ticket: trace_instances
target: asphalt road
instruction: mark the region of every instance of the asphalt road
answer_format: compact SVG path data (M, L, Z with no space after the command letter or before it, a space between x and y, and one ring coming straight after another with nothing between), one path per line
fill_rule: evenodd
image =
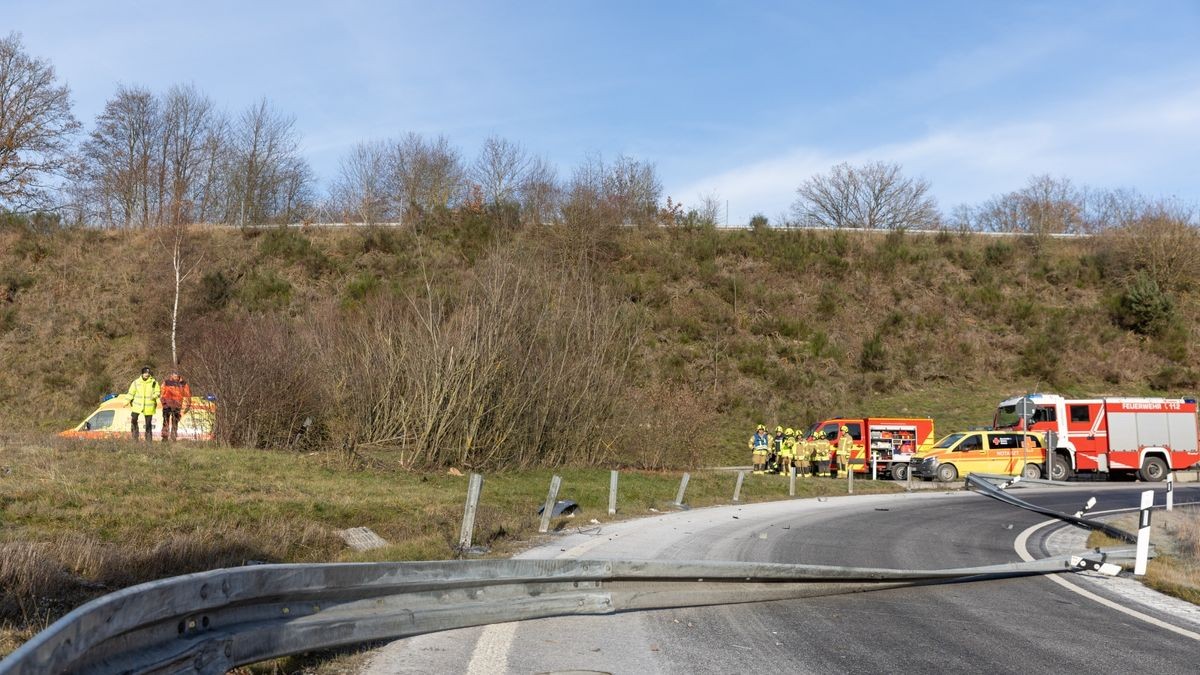
M459 672L474 673L608 672L613 673L782 672L807 673L942 672L1112 672L1191 673L1200 668L1200 642L1115 611L1044 578L1034 577L892 589L801 600L640 612L594 617L564 617L445 632L398 641L379 649L365 673ZM803 500L697 510L608 526L596 532L565 535L520 557L631 558L789 562L904 568L943 568L1018 561L1013 542L1024 529L1047 519L972 493L956 492ZM1143 485L1086 485L1079 488L1019 492L1023 498L1068 512L1077 510L1090 494L1098 497L1097 511L1135 506ZM1200 486L1176 487L1176 502L1200 501ZM1137 609L1172 623L1178 619L1141 605ZM1050 528L1042 528L1031 540L1030 550L1039 555L1038 541Z

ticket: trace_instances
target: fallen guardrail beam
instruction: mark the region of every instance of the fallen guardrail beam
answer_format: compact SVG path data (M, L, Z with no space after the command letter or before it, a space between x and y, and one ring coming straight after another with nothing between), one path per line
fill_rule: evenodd
M995 484L1006 484L1010 487L1046 486L1061 487L1072 487L1076 488L1085 486L1086 484L1037 478L1036 479L1013 476L992 474L972 473L971 475L984 479Z
M55 673L223 673L237 666L290 654L470 626L562 615L608 614L620 611L790 599L949 581L964 581L1100 569L1104 564L1132 559L1133 551L1121 549L1025 562L940 570L903 570L760 563L652 561L493 560L389 563L264 565L210 571L146 583L109 594L77 608L0 661L0 675Z
M1136 535L1103 522L1074 515L1067 514L1033 504L1013 496L985 478L974 474L969 474L966 478L967 488L973 488L985 495L1017 507L1054 518L1088 529L1100 531L1110 536L1132 544L1136 542Z

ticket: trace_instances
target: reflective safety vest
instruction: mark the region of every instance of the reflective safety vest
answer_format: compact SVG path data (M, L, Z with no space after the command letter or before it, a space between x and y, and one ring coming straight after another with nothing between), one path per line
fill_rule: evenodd
M839 436L837 448L837 454L840 459L845 460L849 459L853 445L853 438L847 433Z
M139 375L131 384L127 395L130 400L132 412L144 415L151 415L155 413L160 395L160 387L157 381L152 377L142 379Z
M163 408L170 408L176 410L181 410L186 407L190 407L191 397L192 396L190 386L185 379L180 378L179 380L168 379L161 384L161 401Z
M749 447L756 451L766 451L769 446L769 438L767 434L763 433L755 433L751 438L749 442Z
M795 457L796 441L792 438L786 438L782 443L780 453L783 457Z

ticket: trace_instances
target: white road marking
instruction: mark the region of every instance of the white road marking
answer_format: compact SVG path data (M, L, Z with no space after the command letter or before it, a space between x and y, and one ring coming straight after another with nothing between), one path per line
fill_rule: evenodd
M1200 634L1171 624L1097 595L1063 579L1060 575L1045 575L1048 579L1071 591L1105 606L1161 628L1165 629L1185 637L1200 641ZM1030 561L1034 559L1027 548L1028 539L1036 531L1049 525L1063 522L1056 519L1052 519L1032 526L1021 532L1014 543L1014 547L1018 555L1025 561ZM1113 511L1099 512L1095 514L1125 511L1130 509L1118 509Z
M487 675L507 670L508 655L519 621L497 624L492 624L485 627L477 642L467 669L468 675Z

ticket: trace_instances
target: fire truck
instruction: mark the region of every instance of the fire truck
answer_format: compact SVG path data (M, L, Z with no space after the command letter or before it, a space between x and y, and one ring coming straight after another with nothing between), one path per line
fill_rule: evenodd
M898 480L906 480L911 457L919 451L930 449L935 441L933 420L928 418L856 418L836 417L821 421L810 427L804 437L811 439L817 431L822 431L831 444L836 448L841 426L846 426L854 443L849 460L850 467L856 473L872 477L882 475Z
M1053 394L1031 394L1005 400L998 405L992 428L1055 432L1054 452L1049 458L1051 479L1066 480L1078 472L1092 472L1130 478L1135 475L1145 481L1161 481L1173 470L1186 469L1200 462L1197 421L1197 403L1195 399L1139 398L1103 398L1069 399Z

